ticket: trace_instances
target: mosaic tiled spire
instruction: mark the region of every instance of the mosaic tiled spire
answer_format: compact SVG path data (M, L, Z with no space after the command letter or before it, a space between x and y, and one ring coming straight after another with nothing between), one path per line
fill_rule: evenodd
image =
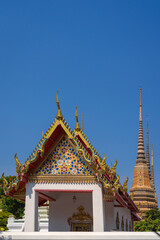
M144 145L143 134L143 130L142 115L142 107L141 92L141 88L140 91L140 103L139 107L140 105L139 114L139 129L138 144L137 158L136 162L138 163L142 162L140 163L146 162L145 159Z
M147 163L145 159L144 145L143 136L142 115L142 109L141 92L141 88L140 90L140 101L139 120L139 126L138 145L137 160L134 168L133 181L132 187L130 190L130 194L132 197L135 204L136 204L140 211L140 216L143 218L146 211L155 208L157 208L157 204L155 191L151 186L149 171Z
M151 179L151 175L150 170L151 170L150 165L150 160L149 147L149 136L148 123L148 115L147 117L147 141L146 154L146 161L148 168L150 177Z

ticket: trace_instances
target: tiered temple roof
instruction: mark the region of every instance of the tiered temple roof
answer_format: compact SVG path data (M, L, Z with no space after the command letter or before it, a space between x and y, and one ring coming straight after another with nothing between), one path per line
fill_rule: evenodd
M3 175L4 190L6 194L15 198L25 201L25 184L31 180L36 183L40 182L57 183L55 182L68 183L77 183L84 182L82 183L98 182L102 184L103 190L103 199L107 201L112 201L116 200L120 206L129 208L131 210L133 219L138 220L136 213L139 210L131 199L127 192L127 188L128 176L126 180L123 185L120 182L120 178L116 171L117 159L113 166L109 167L106 162L106 154L103 159L90 142L83 132L79 125L77 111L77 106L75 112L76 122L76 126L74 132L70 127L62 115L58 98L58 93L57 91L56 100L58 111L56 117L38 144L24 164L22 166L17 157L17 153L15 156L16 164L16 170L17 176L12 183L9 184ZM60 141L63 145L63 141L70 146L76 155L78 159L83 159L85 167L84 167L88 174L83 175L81 169L74 174L73 171L65 172L65 174L58 172L54 171L54 169L50 171L44 171L45 164L51 164L50 159L50 155L56 154L56 149ZM43 204L44 199L39 198L39 205ZM54 168L56 168L55 164Z

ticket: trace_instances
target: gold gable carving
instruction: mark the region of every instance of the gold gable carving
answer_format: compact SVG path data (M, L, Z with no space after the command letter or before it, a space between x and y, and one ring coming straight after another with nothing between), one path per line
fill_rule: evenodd
M62 175L58 176L38 176L30 175L28 181L28 182L32 183L30 182L37 183L94 183L92 184L97 183L97 180L95 176L84 176L76 175L60 176Z
M42 177L46 181L48 180L49 182L54 181L56 182L63 179L64 182L70 181L70 176L71 178L71 182L72 182L74 178L74 181L78 181L79 176L81 179L80 181L90 182L90 177L95 180L96 178L94 173L90 166L86 162L77 152L74 146L68 138L64 137L61 140L53 150L49 154L44 160L37 170L31 174L31 172L29 176L29 181L40 182ZM84 178L83 180L83 176L87 179L85 180Z

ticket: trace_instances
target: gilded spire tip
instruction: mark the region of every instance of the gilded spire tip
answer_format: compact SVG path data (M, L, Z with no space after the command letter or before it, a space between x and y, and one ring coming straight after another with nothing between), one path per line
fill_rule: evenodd
M57 90L56 97L56 102L58 109L58 111L56 117L59 121L60 120L63 118L60 108L60 106L58 98L58 94L59 90Z
M76 105L75 113L76 121L76 125L75 129L76 131L80 131L80 126L78 120L77 107Z

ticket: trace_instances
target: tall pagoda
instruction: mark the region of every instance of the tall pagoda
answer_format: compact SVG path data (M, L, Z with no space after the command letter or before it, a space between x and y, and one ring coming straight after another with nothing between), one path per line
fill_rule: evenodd
M147 119L147 142L146 159L145 156L144 146L143 133L142 110L141 89L140 90L140 100L139 121L139 128L138 143L138 147L136 163L134 168L133 181L132 187L130 190L130 194L134 202L139 209L141 217L143 218L146 211L154 208L158 208L157 200L154 183L153 161L153 150L152 153L152 163L150 167L149 143L149 139L148 122L148 116Z

